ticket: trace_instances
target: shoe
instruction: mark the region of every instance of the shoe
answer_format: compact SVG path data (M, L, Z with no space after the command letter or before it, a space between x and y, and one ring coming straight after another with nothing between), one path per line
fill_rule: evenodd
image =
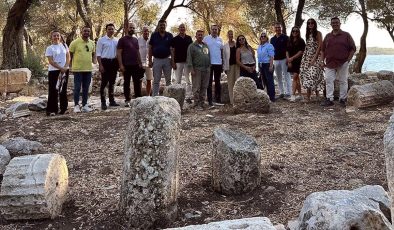
M339 103L342 107L346 107L346 99L341 99L340 98Z
M82 107L82 112L90 112L94 110L92 109L87 105L86 105Z
M196 109L198 111L203 111L204 110L203 106L199 105L201 106L197 106Z
M320 105L323 106L333 106L334 104L334 102L329 99L324 100Z
M113 101L109 103L109 106L115 106L113 107L120 106L119 104L118 104L114 101Z
M291 95L287 94L286 94L282 97L287 100L291 98Z
M225 104L216 102L212 104L215 106L225 106L223 105Z
M189 104L192 104L192 99L188 98L187 100L186 98L186 102Z
M295 102L296 101L296 97L293 95L292 95L289 100L291 102Z
M79 105L75 105L74 107L74 111L73 109L74 113L80 113L81 111L80 106Z
M295 100L298 101L304 101L304 97L301 95L299 95L295 97Z
M130 107L130 101L125 101L125 107Z
M47 116L55 116L57 114L53 112L50 113L46 113Z
M101 106L102 111L103 110L107 110L107 107L106 103L102 103Z
M279 99L283 99L285 95L283 94L281 94L275 98L278 100Z

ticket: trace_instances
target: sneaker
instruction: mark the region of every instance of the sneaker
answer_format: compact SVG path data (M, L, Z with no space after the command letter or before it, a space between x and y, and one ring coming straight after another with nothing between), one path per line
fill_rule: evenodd
M333 106L334 104L334 102L329 99L324 100L320 105L323 106Z
M106 103L102 103L101 106L102 111L103 110L107 110L107 107Z
M291 98L291 95L287 94L286 94L282 97L287 100Z
M192 99L188 98L187 100L186 98L186 102L189 104L192 104Z
M295 97L295 100L298 101L304 101L304 97L301 95L299 95Z
M295 102L296 101L296 97L293 95L292 95L289 100L291 102Z
M284 94L280 94L280 95L275 98L277 99L283 99L285 95Z
M216 106L224 106L224 104L222 103L214 102L213 105Z
M94 110L92 109L87 105L86 105L82 107L82 112L90 112Z
M80 106L79 105L75 105L74 108L74 113L80 113L81 111Z
M346 107L346 99L341 99L340 98L339 103L342 107Z
M130 107L130 101L125 101L125 107Z
M114 101L113 101L109 103L109 106L115 106L113 107L120 106L119 104L118 104Z

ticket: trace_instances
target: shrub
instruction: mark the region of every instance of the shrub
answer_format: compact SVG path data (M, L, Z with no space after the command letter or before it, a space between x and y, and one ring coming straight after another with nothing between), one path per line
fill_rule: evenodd
M41 60L40 56L33 53L28 53L24 58L24 60L22 66L24 68L29 68L32 74L32 78L38 78L45 77L46 75L44 70L44 66Z

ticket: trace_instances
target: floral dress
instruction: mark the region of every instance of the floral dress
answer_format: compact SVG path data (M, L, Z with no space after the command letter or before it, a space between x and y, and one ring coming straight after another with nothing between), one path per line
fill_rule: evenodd
M300 77L303 88L307 89L311 89L313 91L317 90L319 91L324 88L324 83L323 68L320 66L321 58L319 54L314 66L309 64L313 58L318 48L318 41L313 38L313 36L310 36L306 44L305 50L302 57L300 71Z

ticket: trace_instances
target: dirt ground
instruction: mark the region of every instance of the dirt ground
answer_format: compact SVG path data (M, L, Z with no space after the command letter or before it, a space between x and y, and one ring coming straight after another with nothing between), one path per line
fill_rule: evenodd
M383 136L393 109L393 104L350 112L336 103L335 107L323 108L316 102L306 103L298 102L278 101L272 105L271 114L230 114L226 106L212 110L198 111L187 109L183 112L180 145L179 177L180 181L178 218L168 227L176 227L222 220L260 216L269 217L274 224L282 223L286 225L288 221L297 217L306 197L313 192L337 189L353 189L365 185L381 185L387 190L383 149ZM61 216L53 220L12 222L0 219L0 229L126 229L118 211L118 207L123 156L124 140L128 119L128 108L121 108L103 112L99 110L86 114L73 114L51 117L46 117L44 112L35 112L30 117L0 121L0 140L7 138L20 136L41 142L45 148L46 152L62 154L66 158L69 171L69 193ZM212 139L213 130L222 126L239 130L256 138L261 150L262 183L260 187L251 193L239 196L224 196L213 192L210 186ZM0 107L5 107L4 102L0 102Z

